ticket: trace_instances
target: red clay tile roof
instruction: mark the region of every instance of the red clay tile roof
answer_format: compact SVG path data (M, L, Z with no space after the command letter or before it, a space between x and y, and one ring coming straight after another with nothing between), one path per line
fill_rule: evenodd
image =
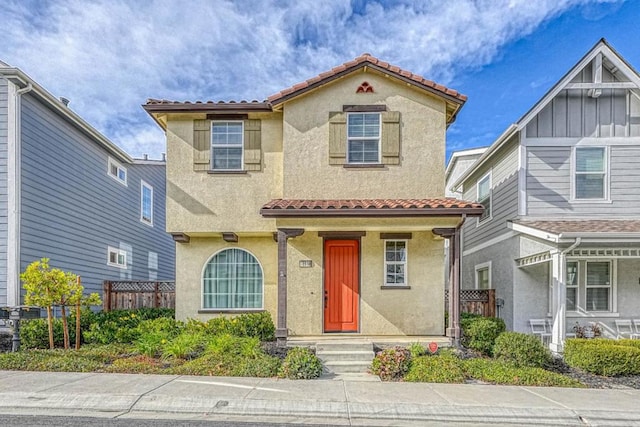
M466 214L472 216L479 216L483 211L483 205L476 203L450 198L434 198L432 199L350 199L328 200L286 199L274 199L263 206L260 212L264 217L276 217L325 216L435 216L446 216Z
M462 104L467 100L467 96L420 76L392 65L377 58L372 56L368 53L365 53L351 61L345 63L331 69L303 82L301 82L268 97L268 101L274 105L276 105L290 98L334 79L366 65L385 73L392 74L396 77L427 90L449 98L455 102Z
M513 222L518 224L554 234L573 233L640 233L640 220L569 220L547 221L537 221L519 220Z

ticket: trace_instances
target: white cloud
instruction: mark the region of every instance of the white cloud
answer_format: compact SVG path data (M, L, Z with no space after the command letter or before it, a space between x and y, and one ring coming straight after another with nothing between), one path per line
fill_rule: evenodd
M3 42L0 48L0 59L21 68L54 94L68 97L74 110L133 155L149 153L157 157L164 149L163 137L157 126L139 107L149 97L183 100L263 99L277 91L366 52L447 85L462 71L490 63L504 45L530 33L542 23L577 5L599 2L586 0L420 1L376 2L323 2L308 0L234 2L201 0L179 3L169 0L145 2L118 0L60 0L24 2L19 0L10 0L0 11L0 20L3 24Z

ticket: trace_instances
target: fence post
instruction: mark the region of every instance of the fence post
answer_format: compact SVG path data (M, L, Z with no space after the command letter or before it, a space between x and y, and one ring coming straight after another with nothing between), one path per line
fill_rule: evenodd
M111 310L111 282L109 281L104 281L103 284L103 290L104 298L103 307L103 311L108 312Z
M490 317L495 317L496 313L495 289L488 289L488 305L487 316Z
M156 308L160 307L160 299L159 286L159 282L155 282L154 287L154 307Z

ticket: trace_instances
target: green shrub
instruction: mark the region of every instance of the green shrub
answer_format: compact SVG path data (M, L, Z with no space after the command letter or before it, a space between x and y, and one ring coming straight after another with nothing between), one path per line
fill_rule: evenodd
M418 342L414 342L409 345L408 349L411 355L411 358L414 359L419 357L424 356L428 353L427 352L425 348L422 344Z
M385 349L377 353L375 356L370 370L372 374L377 375L384 381L397 381L402 379L409 369L411 361L411 353L407 349L399 347Z
M154 332L156 333L147 333L141 336L137 339L135 343L135 347L136 351L145 356L150 357L155 357L161 355L163 347L168 342L166 335L160 333Z
M495 360L475 358L461 361L463 370L468 377L487 382L504 385L539 386L578 387L584 386L578 381L560 374L533 367L517 367L509 363Z
M116 310L108 312L101 312L97 313L88 331L84 333L87 342L99 344L118 343L132 343L139 338L141 333L138 327L142 321L155 319L163 317L174 318L174 310L163 308L143 308L135 310Z
M627 375L636 375L640 374L640 349L630 340L584 339L570 339L566 340L564 357L567 364L572 367L579 368L598 375L610 376Z
M551 355L548 349L542 343L538 337L516 332L503 332L497 337L493 350L494 358L511 363L516 366L521 367L529 366L542 368L548 364L551 360Z
M443 353L439 355L423 356L412 359L411 365L407 374L405 375L404 380L410 382L452 383L464 383L465 377L461 367L460 360L455 356L449 353Z
M49 343L47 319L30 319L22 322L20 331L21 343L21 347L25 349L49 349ZM53 319L54 345L58 348L64 348L63 333L63 324L60 318ZM75 309L68 317L68 327L71 347L75 347L76 323ZM84 308L81 313L81 331L88 330L95 315L91 310ZM85 341L83 336L81 342Z
M275 340L275 328L269 312L261 312L257 313L248 313L233 317L218 317L211 319L204 324L204 328L209 335L220 335L227 334L239 337L252 337L257 338L261 341L271 341ZM190 329L199 329L202 327L195 320L187 324Z
M462 344L469 348L476 350L486 355L492 355L494 343L497 337L506 330L505 324L503 320L498 318L477 317L473 318L465 319L462 338Z
M311 379L318 378L322 373L323 369L321 361L318 358L313 351L305 347L296 347L289 350L279 370L278 375L283 378L294 379Z
M204 334L191 334L183 333L174 338L169 342L164 345L162 353L164 357L171 357L179 359L194 358L201 354L205 344L206 339Z

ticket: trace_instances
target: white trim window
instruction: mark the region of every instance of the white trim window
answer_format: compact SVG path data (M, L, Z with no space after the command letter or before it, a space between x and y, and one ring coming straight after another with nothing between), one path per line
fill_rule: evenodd
M108 161L108 167L107 171L108 175L123 185L127 186L127 169L125 168L118 162L109 156Z
M141 181L141 215L140 220L144 223L153 226L153 187L145 181Z
M478 218L478 222L482 222L488 220L492 218L492 206L491 175L491 171L477 181L476 191L477 189L477 202L483 205L484 211L480 217Z
M610 261L586 261L586 311L593 312L602 312L611 311L612 279L612 266Z
M579 306L579 295L580 297L579 288L579 265L577 261L566 261L566 311L576 311Z
M238 171L243 169L244 122L240 121L213 121L211 131L212 140L211 151L211 168L215 171Z
M607 149L604 147L576 147L574 151L574 199L579 200L606 200L608 197L608 172Z
M263 308L263 269L254 255L245 250L237 248L226 248L213 255L203 268L203 294L202 305L203 309L235 310L258 309Z
M385 286L407 286L407 252L408 240L385 240Z
M126 250L116 248L108 246L107 266L108 265L124 269L128 268L127 267L127 254Z
M365 112L367 113L347 113L347 163L352 164L376 164L381 162L380 154L381 128L381 113Z
M475 266L475 289L492 289L491 276L491 261L485 263L479 264Z

